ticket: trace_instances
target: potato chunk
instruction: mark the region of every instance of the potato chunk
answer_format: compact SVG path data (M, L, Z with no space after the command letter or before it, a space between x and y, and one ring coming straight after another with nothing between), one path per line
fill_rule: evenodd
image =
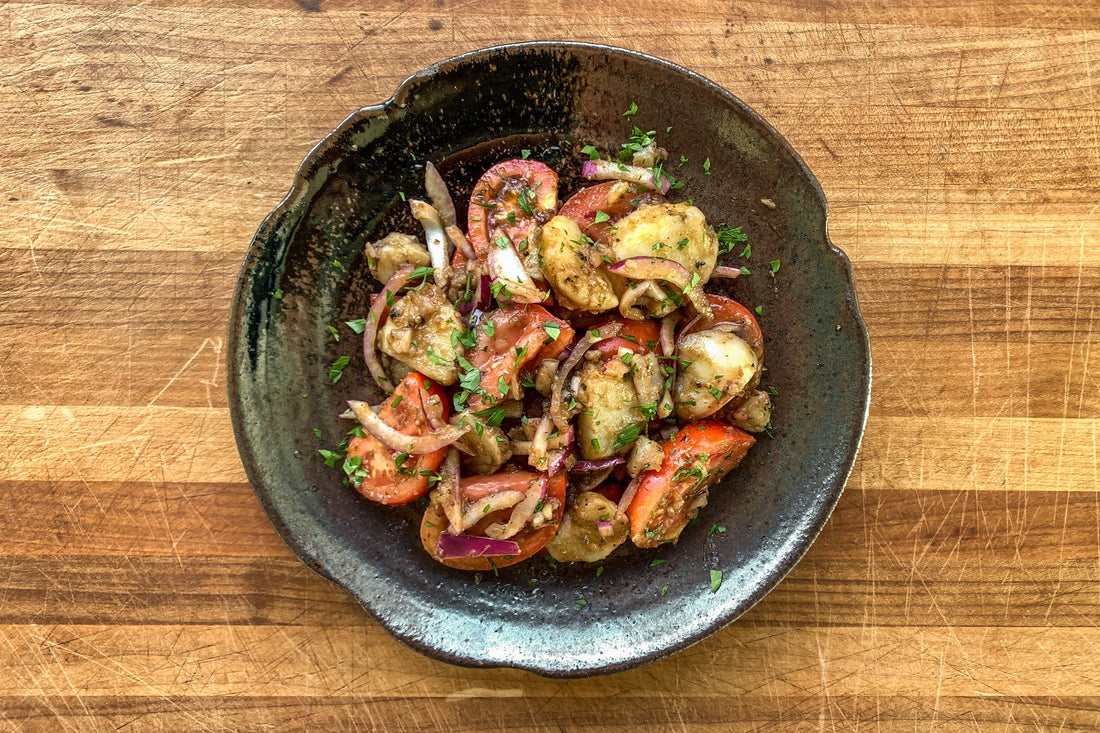
M621 219L608 242L617 260L633 257L661 257L677 262L700 277L699 285L707 283L717 262L718 246L717 237L708 226L704 215L698 208L685 203L642 206Z
M618 513L616 505L600 494L593 492L584 492L579 495L565 513L558 531L547 545L547 550L554 559L561 562L596 562L604 559L617 547L625 541L629 533L629 522L624 514Z
M624 453L630 448L634 441L616 446L616 438L629 427L643 422L636 388L630 376L617 369L623 365L617 358L604 363L598 362L586 362L580 371L580 387L576 397L586 408L577 416L578 443L582 457L587 460L601 459Z
M747 342L735 334L715 329L682 336L675 352L684 367L674 382L672 395L676 406L676 416L683 421L697 420L712 414L744 390L759 368L757 357Z
M456 359L459 347L452 346L452 333L463 328L460 316L437 285L427 284L423 288L410 292L396 301L379 333L378 344L381 351L443 385L449 385L457 381Z
M588 245L576 222L564 216L554 216L542 229L539 245L542 273L550 284L562 305L572 309L593 312L601 312L617 307L619 303L608 276L592 262L592 248Z
M418 267L428 267L431 262L426 246L415 237L410 235L395 232L378 241L366 244L365 250L372 275L382 283L388 282L398 270L407 265Z

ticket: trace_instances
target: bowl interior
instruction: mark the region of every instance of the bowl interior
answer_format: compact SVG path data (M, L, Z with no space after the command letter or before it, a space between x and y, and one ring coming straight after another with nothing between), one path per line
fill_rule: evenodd
M260 502L286 543L305 564L345 588L398 639L431 656L458 664L518 667L553 676L576 676L624 669L667 655L712 633L739 616L776 584L810 545L837 500L855 458L869 398L870 360L866 331L859 316L846 257L827 242L825 200L815 179L785 141L751 110L719 87L674 65L627 51L579 44L525 44L481 51L438 64L409 79L388 103L354 113L307 157L285 202L263 223L246 258L232 311L229 339L230 404L242 459ZM325 466L318 448L334 449L351 425L336 418L347 398L378 400L365 375L360 340L343 322L364 317L371 293L377 290L361 253L363 243L395 230L418 233L402 197L422 196L423 163L432 160L447 178L460 211L478 175L493 162L527 152L562 172L562 198L577 187L582 145L615 151L635 126L654 131L670 155L669 170L685 184L672 199L692 199L712 222L744 227L752 255L725 254L724 263L751 269L750 276L707 286L760 310L768 370L762 383L776 391L773 426L729 479L713 489L699 525L686 531L679 543L650 553L622 552L596 568L531 562L493 574L455 572L431 560L420 547L417 530L423 503L394 508L373 505L342 484L340 470ZM329 368L342 355L351 360L335 385ZM710 570L721 570L724 582L712 593Z

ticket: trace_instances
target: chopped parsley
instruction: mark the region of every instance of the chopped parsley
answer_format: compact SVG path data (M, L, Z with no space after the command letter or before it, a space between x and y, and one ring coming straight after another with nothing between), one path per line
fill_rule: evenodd
M357 319L344 322L355 334L361 334L365 331L366 323L366 318L362 319Z
M721 570L709 570L710 578L710 587L712 593L716 593L721 586L723 574Z
M626 427L617 434L613 447L613 450L617 451L632 444L637 440L641 433L641 424L635 423ZM599 447L595 440L593 442L598 451Z
M711 162L708 156L703 163L703 168L705 175L711 175Z
M528 216L534 216L534 210L533 206L535 199L535 192L528 188L524 188L519 193L517 197L517 203L522 212Z
M333 467L342 459L342 454L324 449L320 449L318 452L324 459L325 465L328 467Z
M745 244L748 240L748 236L744 234L741 227L731 227L727 224L721 224L715 231L719 244L719 253L723 254L732 252L738 244Z
M550 340L551 341L556 341L560 335L561 331L561 327L557 322L549 321L544 324L543 328Z
M332 383L335 384L339 381L346 366L350 363L351 357L346 355L344 356L338 357L329 370L329 377Z
M624 112L622 116L633 116L638 112L638 107L636 103L632 101L629 108Z
M586 145L581 149L581 153L587 155L589 158L589 160L598 160L600 157L600 153L594 146L590 145Z
M610 220L610 216L606 212L602 210L597 210L593 223L596 224L605 222Z
M776 260L771 261L770 266L771 270L771 274L774 275L779 272L780 266L780 260L776 259Z

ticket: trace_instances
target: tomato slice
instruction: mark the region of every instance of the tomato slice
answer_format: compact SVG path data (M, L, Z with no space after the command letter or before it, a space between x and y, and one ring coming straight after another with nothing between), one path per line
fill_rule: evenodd
M436 504L430 505L424 513L420 530L421 541L424 547L433 558L447 566L461 570L486 571L519 563L540 551L555 535L560 525L565 503L567 478L565 473L560 473L547 480L547 498L554 498L557 503L551 520L538 529L533 529L529 526L512 538L519 546L519 553L515 555L490 557L440 558L438 554L439 535L450 525L441 508ZM541 480L541 474L533 472L516 472L511 473L471 477L461 481L461 491L466 497L483 496L505 490L515 490L526 491L534 481ZM483 523L494 521L506 521L511 509L487 515ZM472 527L469 533L476 535L479 524Z
M615 357L621 347L639 354L646 352L656 352L658 348L660 335L660 323L653 320L637 320L615 317L595 328L600 328L607 324L616 323L620 324L621 328L618 335L596 343L591 347L606 357Z
M429 477L425 474L439 468L446 455L446 448L427 454L398 459L398 454L368 433L363 437L354 437L348 444L347 457L353 461L356 457L360 460L357 468L366 475L359 474L347 462L345 470L356 489L367 498L383 504L405 504L427 494ZM427 393L440 399L443 420L448 417L448 401L442 389L421 374L413 372L406 377L378 410L379 417L389 425L408 435L424 435L432 432L425 411L424 398Z
M487 170L474 186L468 211L467 236L481 261L486 259L490 243L503 233L522 251L521 242L530 237L535 227L553 217L558 205L558 176L553 170L541 162L531 160L511 159L498 163Z
M626 511L631 523L631 538L638 547L653 547L677 539L711 486L739 464L756 440L752 435L734 426L711 420L705 420L687 425L663 446L665 457L659 469L640 474L637 491Z
M738 335L746 341L759 359L763 360L763 335L758 323L750 310L733 299L719 295L706 294L714 316L710 318L701 318L691 324L682 331L681 335L708 330L722 324L732 324L739 325L743 328Z
M564 203L558 213L575 221L583 232L592 239L606 243L612 230L610 229L616 222L642 205L667 202L666 198L658 192L630 183L625 194L612 203L608 203L608 195L618 182L609 181L581 189ZM595 222L598 212L603 212L607 218L600 216L601 222Z
M546 359L556 358L573 341L574 332L569 323L554 316L541 306L532 304L519 308L507 308L487 313L478 328L478 339L475 349L466 356L471 364L481 372L480 388L485 392L472 395L468 404L473 411L497 404L501 399L518 396L521 389L519 377L529 365L534 365ZM507 387L507 396L500 388L502 383Z

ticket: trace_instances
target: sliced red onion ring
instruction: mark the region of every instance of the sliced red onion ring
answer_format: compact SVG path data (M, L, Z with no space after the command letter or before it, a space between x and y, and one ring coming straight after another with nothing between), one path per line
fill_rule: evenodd
M702 291L700 279L696 278L681 264L668 258L642 256L627 258L609 266L607 271L636 280L664 280L677 287L692 304L698 312L709 317L712 313L710 306Z
M547 293L540 289L526 269L514 245L506 235L500 233L489 247L487 260L490 274L493 280L503 284L507 300L520 303L541 303L546 299Z
M536 509L542 501L539 491L533 485L526 493L525 498L515 506L506 524L493 523L485 527L485 534L495 539L508 539L519 533L533 517Z
M724 278L731 279L739 277L742 273L741 269L727 266L718 265L713 270L711 276L713 278Z
M437 549L439 557L443 559L453 559L471 557L484 557L514 555L518 555L520 551L518 543L510 540L498 540L485 537L466 535L453 535L445 532L440 534Z
M425 189L435 209L438 213L443 224L448 227L456 225L457 221L455 207L447 186L435 166L429 161L425 167Z
M450 426L424 436L408 435L386 424L364 401L351 400L347 403L364 429L388 447L400 453L408 453L414 455L421 455L433 452L449 446L459 439L469 429L469 425L464 427Z
M555 424L559 429L564 431L569 429L569 416L562 399L564 385L570 373L577 365L591 346L600 341L618 335L622 326L618 323L610 323L597 330L589 330L584 337L574 347L568 358L556 374L552 385L550 409L549 413Z
M512 508L525 499L527 495L525 492L516 490L505 490L488 495L478 500L465 510L462 519L462 529L467 529L478 523L487 515L494 512Z
M602 159L586 161L582 167L582 176L587 179L594 180L622 180L634 182L652 189L659 190L662 194L666 194L670 187L670 182L667 178L662 176L659 182L655 177L652 169L618 163Z
M595 460L588 460L578 461L574 466L572 470L575 472L586 472L597 471L610 468L625 463L625 459L619 456Z
M449 523L447 531L452 534L459 534L462 530L463 507L460 486L460 464L458 452L452 448L448 453L440 469L441 479L435 489L441 498L441 508Z
M613 531L613 526L611 522L606 520L598 520L596 524L598 532L602 538L606 538L610 537Z
M675 347L675 327L680 317L676 311L662 318L659 342L662 356L670 356L674 353Z
M449 264L450 258L447 251L447 239L443 228L444 226L439 213L435 208L426 202L416 199L409 199L408 203L413 216L420 222L424 230L432 266L438 274Z
M628 485L624 491L620 499L617 507L620 514L626 511L638 490L643 473L633 479Z
M648 295L652 281L648 280L630 283L633 287L627 286L620 300L619 307L620 314L627 318L634 320L644 320L646 316L634 308L635 303L641 298Z
M458 226L453 224L445 227L445 232L449 240L464 257L470 262L476 262L478 259L472 245Z
M378 385L387 392L392 392L394 388L379 361L376 344L377 334L389 312L388 300L404 287L415 268L411 265L406 265L398 270L374 298L365 320L363 336L363 347L364 359L368 370Z

